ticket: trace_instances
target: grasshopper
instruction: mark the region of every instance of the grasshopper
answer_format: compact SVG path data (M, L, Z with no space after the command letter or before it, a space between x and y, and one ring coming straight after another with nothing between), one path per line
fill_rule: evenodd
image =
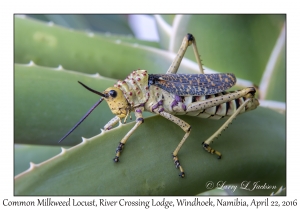
M188 137L191 131L191 127L188 123L173 115L181 115L185 114L202 118L217 119L225 117L229 117L225 123L209 138L202 143L203 148L208 152L212 154L216 154L220 160L222 154L218 151L212 149L210 145L216 137L220 135L228 126L238 114L255 109L259 104L258 100L254 97L256 91L254 87L250 87L236 91L226 92L226 90L233 86L236 81L235 75L230 73L205 74L196 45L196 40L192 34L187 34L184 38L176 57L169 68L166 74L148 74L146 70L138 70L134 71L123 81L119 81L112 87L107 88L104 92L99 92L88 87L80 82L79 83L88 90L101 96L100 100L87 112L84 116L59 142L63 141L104 99L107 102L112 112L115 116L104 126L104 130L109 130L118 122L126 121L131 112L135 112L136 122L134 126L122 139L116 149L115 157L113 158L114 162L118 162L121 153L128 139L137 128L144 122L143 111L148 111L159 115L171 121L179 126L185 133L182 139L172 154L172 157L176 168L180 170L179 177L185 177L185 173L179 161L178 156L180 149ZM199 68L201 74L176 74L182 59L189 45L192 45Z

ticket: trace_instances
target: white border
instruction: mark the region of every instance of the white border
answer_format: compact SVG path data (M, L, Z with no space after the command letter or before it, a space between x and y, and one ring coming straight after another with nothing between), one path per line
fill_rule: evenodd
M92 1L86 0L80 5L75 2L53 0L49 2L28 0L29 1L13 1L2 3L1 16L1 68L1 112L2 122L0 127L2 132L2 140L0 149L2 170L1 171L1 205L4 198L15 200L29 200L37 198L25 197L13 197L13 13L67 13L127 13L198 13L287 13L287 92L287 160L287 170L288 196L277 198L279 201L282 200L294 199L298 193L299 183L297 179L299 176L298 152L299 152L298 116L299 102L298 104L299 76L299 36L299 14L297 1L264 1L260 0L244 1L189 1L185 2L179 1L159 1L155 0L149 1L132 1L128 0L124 1ZM91 199L86 197L80 197L81 201Z

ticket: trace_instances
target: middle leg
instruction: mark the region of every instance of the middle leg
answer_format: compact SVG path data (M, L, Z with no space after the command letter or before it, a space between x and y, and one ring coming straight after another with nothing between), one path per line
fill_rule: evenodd
M169 120L173 122L179 126L185 131L185 135L184 136L172 154L173 159L176 169L177 167L180 171L180 172L179 176L183 178L185 177L185 174L183 169L181 165L177 156L180 149L188 137L190 133L191 129L191 126L187 123L179 118L173 115L163 111L159 112L160 111L155 111L156 113Z

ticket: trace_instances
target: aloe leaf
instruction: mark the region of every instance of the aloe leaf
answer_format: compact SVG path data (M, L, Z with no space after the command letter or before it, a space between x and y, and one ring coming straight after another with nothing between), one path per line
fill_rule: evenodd
M275 62L275 65L272 70L273 71L270 75L271 78L265 80L269 81L269 83L266 88L267 88L265 92L264 98L267 100L272 100L284 102L286 101L286 46L284 42L284 44L279 51L278 58Z
M108 32L116 34L130 35L133 36L133 33L128 24L127 19L127 15L112 15L108 14L98 15L77 15L72 14L58 15L54 14L38 15L32 14L30 15L26 15L32 18L39 19L48 22L50 21L56 24L66 27L81 30L87 30L101 32Z
M138 47L139 45L149 47L160 48L159 43L154 41L150 41L137 39L132 36L117 35L117 34L106 33L104 34L94 34L96 35L100 35L104 38L109 39L107 40L112 41L118 43L124 43L122 42L129 44L133 44L133 46ZM89 35L93 35L93 33L89 33Z
M160 15L165 21L166 22L170 25L173 25L173 22L176 15L172 14L163 14L165 15Z
M145 45L147 46L158 47L159 45L157 42L141 40L135 38L133 33L129 27L127 18L128 19L127 15L55 15L51 14L43 15L30 14L25 16L28 17L46 22L46 23L51 22L60 26L61 26L79 31L87 32L89 36L100 34L104 38L109 39L113 41L119 40L122 42Z
M113 34L107 33L103 34L99 34L101 35L105 38L111 41L118 43L120 42L121 43L123 42L129 44L133 44L133 46L137 47L138 45L152 47L156 48L160 48L159 43L154 41L150 41L142 40L137 39L132 36L125 36Z
M14 96L15 98L15 105L14 109L15 117L15 131L14 142L23 144L58 145L58 141L74 126L95 103L99 100L99 96L86 90L76 81L80 81L88 86L101 92L115 84L115 80L96 75L89 75L61 69L55 69L33 65L25 65L15 64L14 86L15 90ZM81 136L89 137L97 135L107 122L114 117L107 105L104 101L92 113L70 136L71 138L62 142L61 145L74 145L80 142ZM144 116L150 116L150 113Z
M115 80L104 78L98 76L86 75L70 71L62 70L58 70L32 65L21 65L15 64L14 84L15 94L14 92L15 104L14 110L15 116L15 131L14 142L17 143L57 145L60 138L64 136L87 111L99 100L99 96L91 93L79 85L77 81L81 82L100 91L104 90L115 83ZM113 117L110 110L106 104L101 104L72 134L72 138L62 144L73 145L80 142L81 136L93 136L99 133L101 128Z
M111 40L103 36L96 34L90 34L83 32L67 29L54 25L48 25L45 23L33 20L16 17L15 20L15 62L20 63L29 63L31 60L38 65L52 67L56 67L61 64L65 69L69 69L86 73L99 73L104 76L112 78L123 79L130 73L138 68L147 70L153 73L162 73L167 70L175 55L158 49L142 45L138 43L131 43L123 42L119 39Z
M49 146L29 145L23 145L15 144L14 149L14 174L15 176L28 169L30 165L30 162L39 163L49 159L54 156L59 154L61 152L61 148L57 146Z
M177 22L173 26L172 38L174 41L170 43L172 52L177 52L182 41L182 37L188 33L192 33L196 39L201 57L205 66L211 69L216 69L220 72L233 72L237 77L249 80L258 85L277 39L285 22L285 15L177 15L172 23ZM195 61L195 57L192 51L187 51L186 57Z
M268 109L259 108L250 113L246 113L238 117L233 123L212 146L223 153L223 159L219 160L202 149L201 142L210 136L224 121L215 121L185 116L181 118L193 126L191 134L179 153L179 159L187 174L184 179L178 177L178 170L174 166L171 154L185 133L178 126L159 116L152 117L145 119L145 123L140 126L129 139L122 153L119 164L113 163L114 151L120 140L132 127L134 123L129 123L103 133L68 150L64 150L61 154L41 164L33 165L31 169L15 177L15 195L193 195L207 191L205 184L209 181L216 182L220 180L226 180L228 184L233 183L240 183L244 180L266 182L272 185L280 186L285 185L286 175L285 171L286 165L285 120L284 116ZM271 195L271 190L250 192L259 195Z
M154 15L155 21L156 21L157 29L159 36L159 42L162 49L169 50L170 46L170 41L172 30L172 25L170 21L166 21L165 18L165 16L161 15Z

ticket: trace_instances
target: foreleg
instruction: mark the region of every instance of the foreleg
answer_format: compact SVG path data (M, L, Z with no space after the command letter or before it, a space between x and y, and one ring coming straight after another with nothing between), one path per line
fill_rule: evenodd
M116 116L110 120L104 127L104 130L110 130L116 123L120 121L120 118L117 116Z
M133 133L144 121L143 116L142 118L142 113L144 109L143 107L138 107L136 108L135 109L136 123L132 129L123 137L118 146L116 149L116 154L114 159L114 162L119 162L119 158L122 151L124 147L124 146L128 139Z

